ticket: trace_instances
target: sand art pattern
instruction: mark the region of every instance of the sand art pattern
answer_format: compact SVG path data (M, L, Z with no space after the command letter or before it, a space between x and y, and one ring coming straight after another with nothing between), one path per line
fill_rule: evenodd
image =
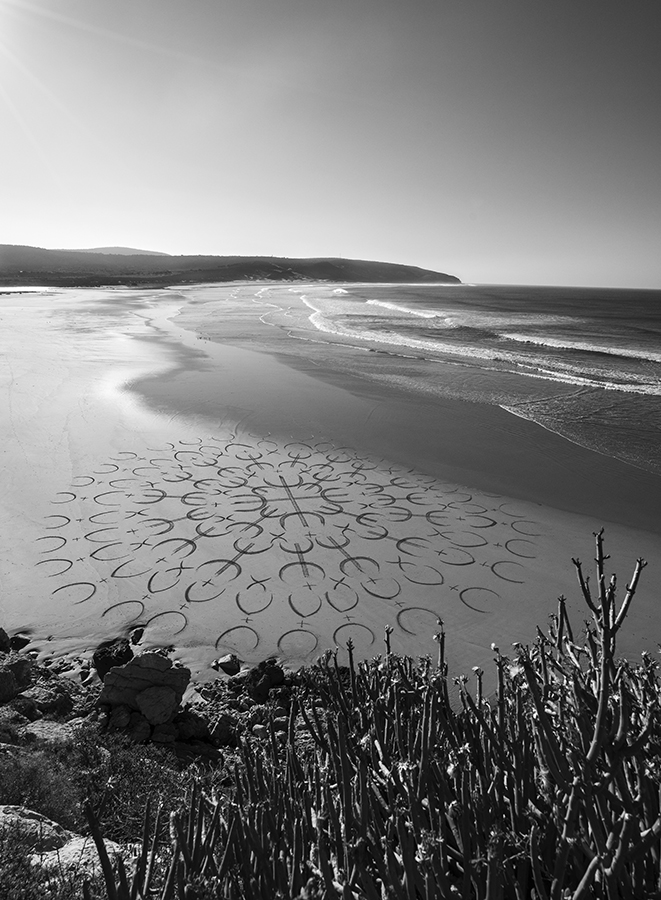
M344 647L351 637L360 656L380 652L384 624L394 625L393 648L413 653L429 652L438 617L487 617L497 612L504 599L526 599L529 561L535 560L541 529L518 504L493 495L475 494L314 439L282 445L270 439L232 435L189 442L168 443L142 454L125 449L88 472L81 472L55 498L38 542L39 568L46 576L53 604L84 615L95 614L122 631L141 624L152 639L174 644L203 641L216 654L233 650L249 661L275 653L292 660L310 659L326 647Z

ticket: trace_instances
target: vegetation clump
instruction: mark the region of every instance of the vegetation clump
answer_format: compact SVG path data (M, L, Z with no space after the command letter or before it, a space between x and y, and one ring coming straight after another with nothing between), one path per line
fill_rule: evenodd
M661 897L661 688L654 659L645 653L639 666L616 658L616 639L633 598L644 563L639 559L620 605L616 600L616 578L606 579L602 533L596 535L597 579L594 588L575 559L581 590L591 616L581 636L575 636L562 599L546 633L539 630L532 646L517 646L510 658L493 646L498 687L492 696L485 696L482 671L476 669L474 690L465 678L449 679L442 624L437 635L439 658L415 660L390 653L388 627L384 656L356 664L350 643L348 668L340 667L332 652L298 674L288 695L288 724L284 731L267 717L264 734L244 733L221 767L224 777L213 782L201 771L193 778L186 805L170 812L166 838L161 824L167 809L152 815L154 804L148 802L135 865L113 867L104 849L103 826L93 802L85 805L86 818L102 862L105 886L84 884L84 898L186 900L262 898L404 900L458 897L495 900ZM453 683L460 694L458 703L450 702Z

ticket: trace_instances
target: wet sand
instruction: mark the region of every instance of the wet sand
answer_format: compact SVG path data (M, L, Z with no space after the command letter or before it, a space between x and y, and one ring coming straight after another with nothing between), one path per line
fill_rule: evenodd
M261 285L183 291L68 291L46 300L4 301L2 319L9 378L1 410L7 435L2 525L3 622L9 630L29 629L41 652L89 654L100 640L144 626L143 645L167 645L202 678L216 677L208 663L232 649L249 662L275 653L293 666L314 659L324 648L344 648L349 637L361 656L382 652L383 626L393 625L392 646L401 653L433 654L437 617L444 620L454 672L490 665L492 641L506 649L514 640L531 641L562 593L569 595L577 623L583 619L570 560L574 554L588 562L593 553L592 532L605 525L613 568L625 579L639 554L650 560L620 651L631 655L656 646L658 627L652 588L659 576L659 479L569 442L496 407L433 398L393 385L398 365L388 356L299 339L269 323Z

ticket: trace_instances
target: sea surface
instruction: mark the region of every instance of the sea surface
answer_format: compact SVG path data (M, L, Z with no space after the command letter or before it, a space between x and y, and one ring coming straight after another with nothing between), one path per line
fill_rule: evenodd
M309 312L309 324L322 337L406 358L455 365L456 378L422 377L418 387L478 401L495 402L513 413L532 420L584 446L624 460L646 470L661 474L661 291L489 285L350 285L322 290L311 286L299 293ZM407 377L416 379L414 367Z

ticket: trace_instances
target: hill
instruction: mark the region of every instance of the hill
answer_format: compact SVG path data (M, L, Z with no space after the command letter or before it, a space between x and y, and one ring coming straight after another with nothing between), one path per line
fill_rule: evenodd
M372 261L335 258L295 259L272 257L212 256L174 256L146 254L142 251L124 253L78 250L54 250L18 245L0 245L0 285L97 286L107 285L154 286L188 283L241 281L247 280L355 282L408 282L419 283L432 282L461 283L455 276L411 266Z
M72 252L87 253L95 253L107 255L114 255L129 256L133 255L154 256L167 256L171 255L159 251L155 251L132 248L124 247L97 247L99 248L77 249Z

